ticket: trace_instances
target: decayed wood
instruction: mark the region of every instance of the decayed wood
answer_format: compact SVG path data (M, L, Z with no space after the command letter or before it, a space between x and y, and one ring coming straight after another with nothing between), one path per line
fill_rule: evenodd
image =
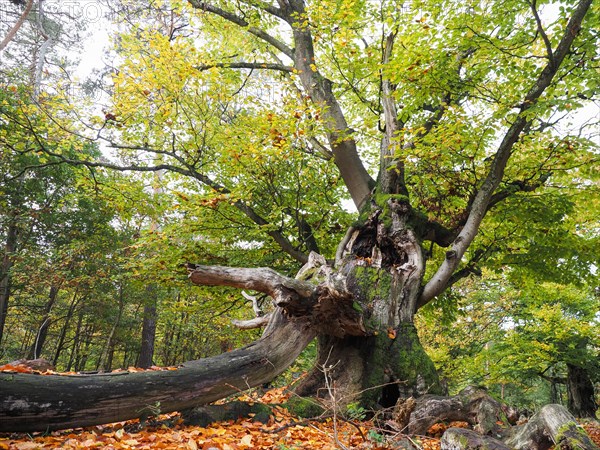
M416 400L408 425L409 434L422 434L434 423L455 420L466 421L475 426L474 431L450 427L441 438L441 450L471 450L475 449L488 450L547 450L554 446L558 449L599 450L587 434L577 423L574 417L561 405L546 405L524 425L507 428L498 428L503 411L502 405L487 395L484 390L469 388L454 397L445 397L426 396Z
M484 436L472 430L460 428L450 428L446 430L441 439L441 450L512 450L505 444L499 440L488 436Z
M503 423L504 413L501 404L489 396L484 389L468 387L455 396L449 397L426 395L417 399L408 422L408 433L413 434L424 434L433 424L444 421L465 421L474 426L479 433L484 434L492 433L497 434L499 430L499 423Z
M554 446L558 449L599 450L587 434L577 423L574 417L562 405L546 405L524 425L508 428L506 423L502 423L505 410L501 404L492 398L483 389L467 388L455 397L424 396L413 402L408 425L408 434L424 434L433 423L456 420L465 421L475 426L473 430L449 428L441 438L441 450L471 450L475 449L486 450L547 450ZM501 429L498 424L504 425Z
M578 425L574 416L570 414L566 408L560 405L554 404L550 404L545 406L536 414L523 426L517 427L513 430L510 437L505 440L509 447L518 450L545 450L555 445L558 448L584 450L597 450L600 448L594 444L584 430Z

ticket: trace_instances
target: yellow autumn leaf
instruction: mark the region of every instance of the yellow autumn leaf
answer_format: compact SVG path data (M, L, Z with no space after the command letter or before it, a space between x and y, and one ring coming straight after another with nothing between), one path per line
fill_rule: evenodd
M240 440L240 443L241 445L252 446L252 435L248 435L250 434L246 435Z

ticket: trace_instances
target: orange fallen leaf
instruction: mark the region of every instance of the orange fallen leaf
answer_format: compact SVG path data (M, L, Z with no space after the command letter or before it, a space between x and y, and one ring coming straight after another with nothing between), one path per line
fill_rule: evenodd
M17 450L31 450L38 449L40 448L40 444L35 442L19 442L13 447Z
M18 365L6 364L1 366L0 367L0 371L7 372L29 373L33 373L34 371L33 369L27 366L23 365Z

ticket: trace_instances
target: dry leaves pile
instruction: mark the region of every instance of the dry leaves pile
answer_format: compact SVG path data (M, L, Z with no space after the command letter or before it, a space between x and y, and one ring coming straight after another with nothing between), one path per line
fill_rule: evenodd
M46 375L78 375L78 372L57 372L53 370L37 370L26 364L16 364L11 363L0 366L0 372L7 372L28 373ZM134 367L130 367L127 369L117 369L112 371L113 373L126 372L135 372L154 371L175 370L179 367L172 366L166 367L152 366L147 369L142 369Z
M587 422L582 425L585 430L593 441L600 447L600 423L596 422Z

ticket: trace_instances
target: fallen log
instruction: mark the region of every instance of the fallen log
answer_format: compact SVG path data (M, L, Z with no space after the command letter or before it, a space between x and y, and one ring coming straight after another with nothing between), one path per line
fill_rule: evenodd
M441 450L512 450L506 444L499 440L488 436L484 436L472 430L461 428L448 428L442 436L441 441Z
M519 450L545 450L555 445L557 449L598 450L599 448L589 437L585 431L577 422L574 416L570 414L566 408L557 404L550 404L545 406L525 424L511 430L511 434L505 441L510 447Z
M103 424L192 408L265 383L286 369L313 338L314 334L304 321L285 317L282 312L278 311L262 338L243 348L213 357L185 363L176 370L112 373L88 375L44 375L7 372L0 373L0 432L21 432L44 431Z
M424 435L432 425L440 422L463 421L471 425L473 430L450 428L441 436L441 450L470 450L474 449L489 450L547 450L553 446L558 449L600 450L565 407L553 404L545 406L525 424L511 427L509 417L514 416L514 411L494 399L483 388L467 387L456 396L448 397L427 395L414 399L403 399L399 400L393 413L393 429L412 435Z
M483 435L490 434L499 435L501 425L507 426L506 407L488 395L487 391L483 388L467 387L455 396L449 397L426 395L418 398L415 402L407 422L403 425L407 427L408 433L416 435L425 434L434 423L454 421L465 421L475 427L476 431Z

